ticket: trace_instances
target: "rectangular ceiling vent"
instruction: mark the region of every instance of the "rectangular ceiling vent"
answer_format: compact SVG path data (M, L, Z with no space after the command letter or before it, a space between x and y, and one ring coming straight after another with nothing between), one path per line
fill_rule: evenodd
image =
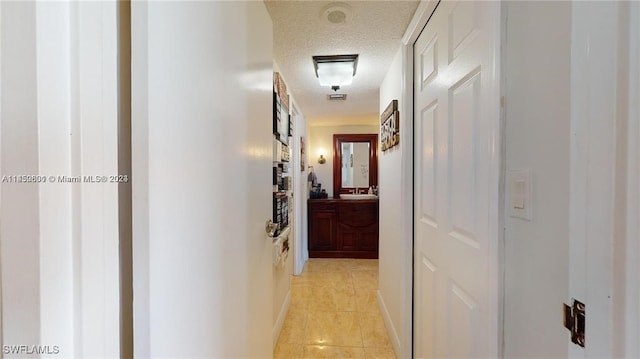
M345 101L347 97L347 94L328 94L327 96L327 100L333 101L337 101L340 100Z

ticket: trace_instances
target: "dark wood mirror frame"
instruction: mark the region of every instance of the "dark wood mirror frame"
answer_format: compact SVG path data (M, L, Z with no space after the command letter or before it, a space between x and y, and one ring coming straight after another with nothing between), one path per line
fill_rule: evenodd
M378 134L334 134L333 138L334 146L333 175L333 185L334 197L337 198L340 194L349 193L355 189L357 191L368 190L368 188L342 187L342 182L341 178L342 172L342 161L341 156L342 154L342 142L360 142L369 143L369 186L377 186L378 170L377 152L378 148Z

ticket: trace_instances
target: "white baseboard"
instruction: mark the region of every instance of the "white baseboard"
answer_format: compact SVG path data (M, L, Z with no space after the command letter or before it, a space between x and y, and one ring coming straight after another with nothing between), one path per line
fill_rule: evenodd
M275 349L277 342L285 320L286 316L288 312L291 300L290 293L291 295L291 291L289 290L281 307L273 327L273 348Z
M381 312L390 340L397 358L405 358L401 349L401 344L400 339L394 326L387 309L383 298L379 290L377 292L377 300L380 312Z

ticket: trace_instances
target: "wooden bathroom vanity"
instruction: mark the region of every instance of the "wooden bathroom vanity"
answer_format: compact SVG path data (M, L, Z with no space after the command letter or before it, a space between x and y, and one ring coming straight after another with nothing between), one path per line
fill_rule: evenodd
M378 230L379 226L378 215L378 199L358 199L354 200L344 199L308 199L308 241L309 257L314 258L378 258Z

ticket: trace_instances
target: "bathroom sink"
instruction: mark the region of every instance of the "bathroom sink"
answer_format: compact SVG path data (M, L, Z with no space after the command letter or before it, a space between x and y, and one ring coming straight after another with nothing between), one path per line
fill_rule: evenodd
M340 198L343 199L359 200L372 199L376 199L377 197L376 195L372 194L340 194Z

